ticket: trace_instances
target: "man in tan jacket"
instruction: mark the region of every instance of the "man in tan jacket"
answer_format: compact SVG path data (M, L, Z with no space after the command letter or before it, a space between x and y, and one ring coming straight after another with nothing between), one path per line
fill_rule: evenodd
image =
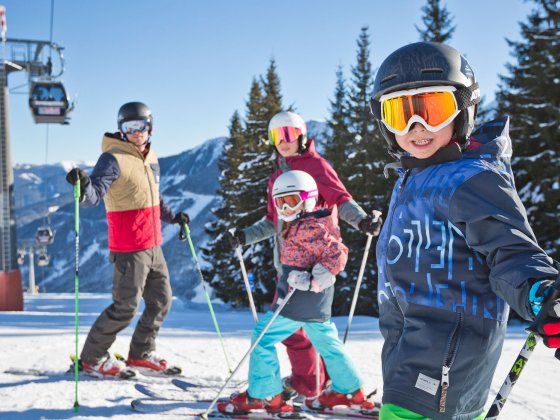
M96 376L114 376L129 377L135 375L135 368L146 373L162 372L166 374L180 374L180 368L169 365L166 360L155 353L155 340L160 327L170 308L172 295L166 262L161 249L162 240L161 221L180 224L189 222L188 214L182 212L175 214L166 206L159 192L160 171L157 157L151 148L150 138L153 127L153 119L150 109L140 101L123 104L118 113L118 132L105 134L102 141L102 153L95 166L90 177L82 169L74 168L68 173L66 179L73 185L80 179L81 196L79 204L83 207L94 207L104 200L107 213L109 257L114 266L113 277L113 303L103 311L92 326L81 353L80 360L85 371ZM136 313L141 297L145 303L145 309L134 331L126 364L108 352L118 333L129 325Z

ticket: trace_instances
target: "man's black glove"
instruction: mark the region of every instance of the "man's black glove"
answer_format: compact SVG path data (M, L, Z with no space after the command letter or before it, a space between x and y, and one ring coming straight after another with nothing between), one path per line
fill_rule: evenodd
M372 215L367 216L359 222L358 226L360 231L364 233L364 234L368 234L374 236L378 236L381 228L382 224L381 212L374 210Z
M182 212L178 212L174 217L172 221L173 224L180 224L182 225L183 223L188 224L190 223L190 218L187 213Z
M557 348L556 357L560 360L560 275L555 284L549 280L541 281L537 291L534 293L535 297L531 296L532 303L542 297L543 302L534 322L529 329L539 334L543 339L544 344L550 348ZM533 304L533 311L535 307Z
M225 235L229 244L233 250L234 249L238 247L245 245L245 235L243 231L243 230L236 229L232 229L227 231L226 231Z
M85 189L91 182L89 177L86 172L78 168L73 168L67 173L66 178L67 182L74 186L77 182L79 178L80 181L80 201L82 201Z

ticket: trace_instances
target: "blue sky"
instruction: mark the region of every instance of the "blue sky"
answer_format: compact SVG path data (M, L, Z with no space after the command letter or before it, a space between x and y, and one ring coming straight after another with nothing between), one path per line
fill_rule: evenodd
M210 138L226 135L230 117L236 109L244 112L252 77L264 74L271 58L276 59L285 105L294 104L305 119L325 119L334 89L336 67L343 64L346 76L355 61L356 41L362 26L369 25L371 37L371 60L375 69L389 53L401 46L419 39L415 25L421 26L421 9L425 0L285 0L281 1L253 0L91 0L87 1L55 0L53 40L65 48L66 70L62 78L72 95L78 93L78 102L69 126L50 125L48 151L46 145L46 125L34 123L27 105L27 95L10 94L10 132L13 163L41 163L68 160L95 161L100 153L101 136L106 131L116 131L116 112L123 102L141 100L151 106L155 119L153 145L159 156L168 156L192 148ZM522 0L471 0L446 2L457 26L451 44L466 55L474 69L487 102L493 99L500 73L505 74L505 64L512 59L505 38L519 40L519 22L524 21L533 4ZM0 0L6 7L8 38L49 40L51 0ZM28 75L22 73L9 75L10 88L25 83Z

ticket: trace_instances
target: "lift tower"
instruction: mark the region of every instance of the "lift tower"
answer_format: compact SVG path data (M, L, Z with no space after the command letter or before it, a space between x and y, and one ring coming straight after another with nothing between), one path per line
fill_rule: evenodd
M13 71L27 71L30 85L38 78L46 77L50 84L61 85L61 83L49 81L63 73L63 62L62 47L52 42L46 41L15 39L5 39L6 28L5 11L4 6L0 5L1 40L0 63L0 311L23 311L23 296L21 275L17 261L16 225L14 216L13 193L14 180L11 160L8 121L8 101L9 93L7 79L8 74ZM46 47L57 53L61 64L61 72L56 76L52 77L52 63L49 59L45 64L42 59L42 53ZM64 106L64 115L71 111L66 104L48 103L41 106L45 114L49 114ZM44 119L37 122L47 122L67 123L67 118L60 119L57 115L55 121ZM7 52L8 44L12 48L11 55Z
M16 227L13 209L13 172L11 164L8 122L8 98L9 94L7 82L7 75L5 54L6 44L5 34L6 30L5 8L0 5L1 32L2 44L1 48L0 67L0 236L0 310L9 311L18 311L23 310L23 298L21 280L21 274L17 262L16 239Z

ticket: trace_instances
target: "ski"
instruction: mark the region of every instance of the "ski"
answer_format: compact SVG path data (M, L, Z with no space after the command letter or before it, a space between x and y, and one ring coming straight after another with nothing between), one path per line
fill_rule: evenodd
M322 417L344 417L350 419L368 419L375 420L379 419L379 409L376 405L376 409L372 410L355 410L348 407L340 406L332 409L323 408L321 409L313 409L306 407L302 407L303 411L312 415L318 415Z
M177 378L172 378L171 383L184 391L190 390L194 387L203 388L213 388L222 383L222 380L209 380L204 383L193 384L193 383ZM236 382L230 385L235 389L239 389L247 385L247 380L241 380L243 381Z
M208 406L213 400L200 400L188 402L154 400L145 398L143 399L136 399L131 402L131 406L134 411L145 414L155 414L163 416L183 416L195 418L199 418L204 415ZM263 411L257 411L244 414L228 414L217 411L211 411L205 418L225 418L243 420L255 420L302 419L313 419L308 414L300 412L274 414Z
M73 368L66 371L50 371L37 369L15 368L11 368L4 371L2 373L13 375L57 378L57 377L70 380L74 379L74 372ZM79 370L79 376L80 380L120 380L136 381L140 379L139 377L126 377L96 376Z
M66 371L50 371L31 368L10 368L1 372L5 374L24 376L46 376L50 377L57 376L68 376L70 372Z
M153 387L142 384L139 383L135 384L135 389L141 393L145 395L154 399L174 401L184 401L188 395L186 391L191 388L197 387L198 385L186 382L184 384L190 384L190 386L181 389L181 390L173 388L174 389L156 389Z
M195 385L191 383L180 379L175 378L171 380L171 382L172 384L184 391L195 386Z

